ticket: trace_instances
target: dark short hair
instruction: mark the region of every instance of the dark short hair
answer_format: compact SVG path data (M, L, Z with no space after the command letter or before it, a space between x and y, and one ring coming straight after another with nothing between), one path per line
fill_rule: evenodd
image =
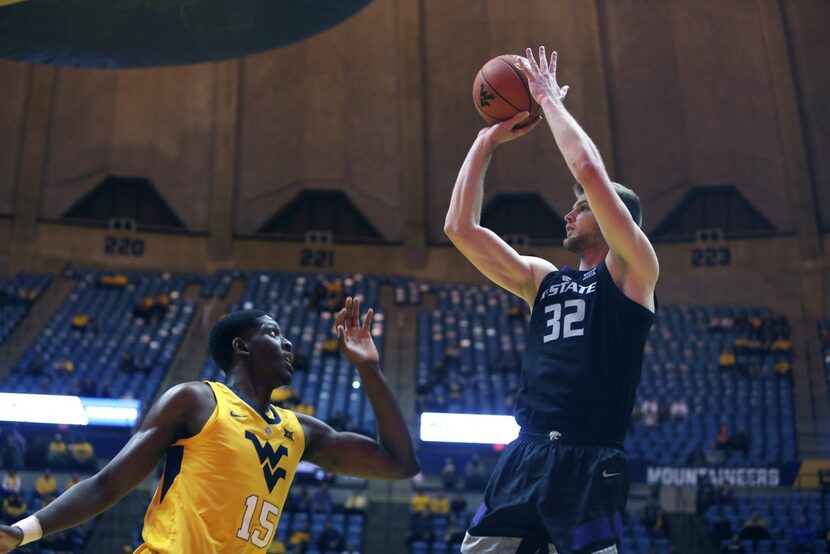
M244 335L251 329L260 325L258 319L265 316L270 317L269 313L259 310L249 309L235 312L228 314L215 324L211 330L209 341L209 347L210 355L219 367L226 373L233 365L233 340Z
M637 225L641 227L642 219L642 212L640 199L634 191L616 182L612 182L612 187L631 214L632 218ZM573 191L576 197L578 197L585 193L581 183L574 183Z

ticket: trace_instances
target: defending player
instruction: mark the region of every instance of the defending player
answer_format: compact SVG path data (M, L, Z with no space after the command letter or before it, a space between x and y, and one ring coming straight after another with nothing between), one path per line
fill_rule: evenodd
M167 391L151 409L141 427L119 454L96 475L79 483L42 510L10 527L0 525L0 552L77 525L106 510L136 486L155 468L166 452L165 471L146 514L139 553L263 553L271 543L298 463L303 458L331 472L370 478L400 479L414 475L419 469L412 442L396 400L378 366L379 357L370 333L373 311L369 310L362 324L359 319L359 301L349 298L335 320L341 353L357 367L377 419L378 441L349 432L336 432L320 420L269 405L272 389L292 382L292 344L282 336L278 323L265 312L250 310L232 313L213 326L210 339L211 356L228 375L228 386L210 382L186 382Z
M559 149L575 179L576 203L567 215L564 247L580 256L580 269L557 269L551 262L537 257L521 256L491 230L479 226L484 176L496 146L529 133L540 121L515 129L528 113L482 130L470 150L456 181L444 229L457 248L489 279L526 300L532 309L515 415L521 429L519 437L506 448L488 484L484 499L463 542L462 553L598 552L616 554L628 492L628 466L622 448L640 376L645 342L656 310L654 291L659 269L654 249L640 227L640 203L634 192L610 181L595 145L562 104L568 89L556 82L556 52L548 63L542 46L537 63L530 49L518 68L527 76L532 97L540 104Z

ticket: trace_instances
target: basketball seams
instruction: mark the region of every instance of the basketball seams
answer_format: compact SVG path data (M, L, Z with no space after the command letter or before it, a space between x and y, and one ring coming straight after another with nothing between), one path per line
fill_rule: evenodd
M501 94L490 82L487 78L484 72L483 67L480 72L483 80L491 90L491 91L497 95L505 102L518 112L527 111L520 109L516 106Z
M529 86L528 86L522 73L518 70L510 63L501 57L496 58L502 62L506 64L516 74L520 81L527 94L528 98L528 106L532 108L534 100L529 90Z

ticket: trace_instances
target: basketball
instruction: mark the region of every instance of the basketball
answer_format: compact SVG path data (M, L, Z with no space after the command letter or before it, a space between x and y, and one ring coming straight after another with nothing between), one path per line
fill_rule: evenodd
M475 108L484 120L491 125L509 119L520 112L526 111L530 113L528 120L535 118L541 113L541 108L532 97L529 90L528 82L518 66L521 57L516 55L501 55L487 62L479 71L474 81L472 93Z

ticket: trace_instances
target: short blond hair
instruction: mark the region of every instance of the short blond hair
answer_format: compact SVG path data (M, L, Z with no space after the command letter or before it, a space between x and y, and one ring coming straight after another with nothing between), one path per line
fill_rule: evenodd
M631 214L632 218L637 225L641 227L642 219L642 212L640 199L634 191L616 182L612 182L612 187ZM581 184L576 182L573 187L574 195L578 198L584 194L584 190Z

